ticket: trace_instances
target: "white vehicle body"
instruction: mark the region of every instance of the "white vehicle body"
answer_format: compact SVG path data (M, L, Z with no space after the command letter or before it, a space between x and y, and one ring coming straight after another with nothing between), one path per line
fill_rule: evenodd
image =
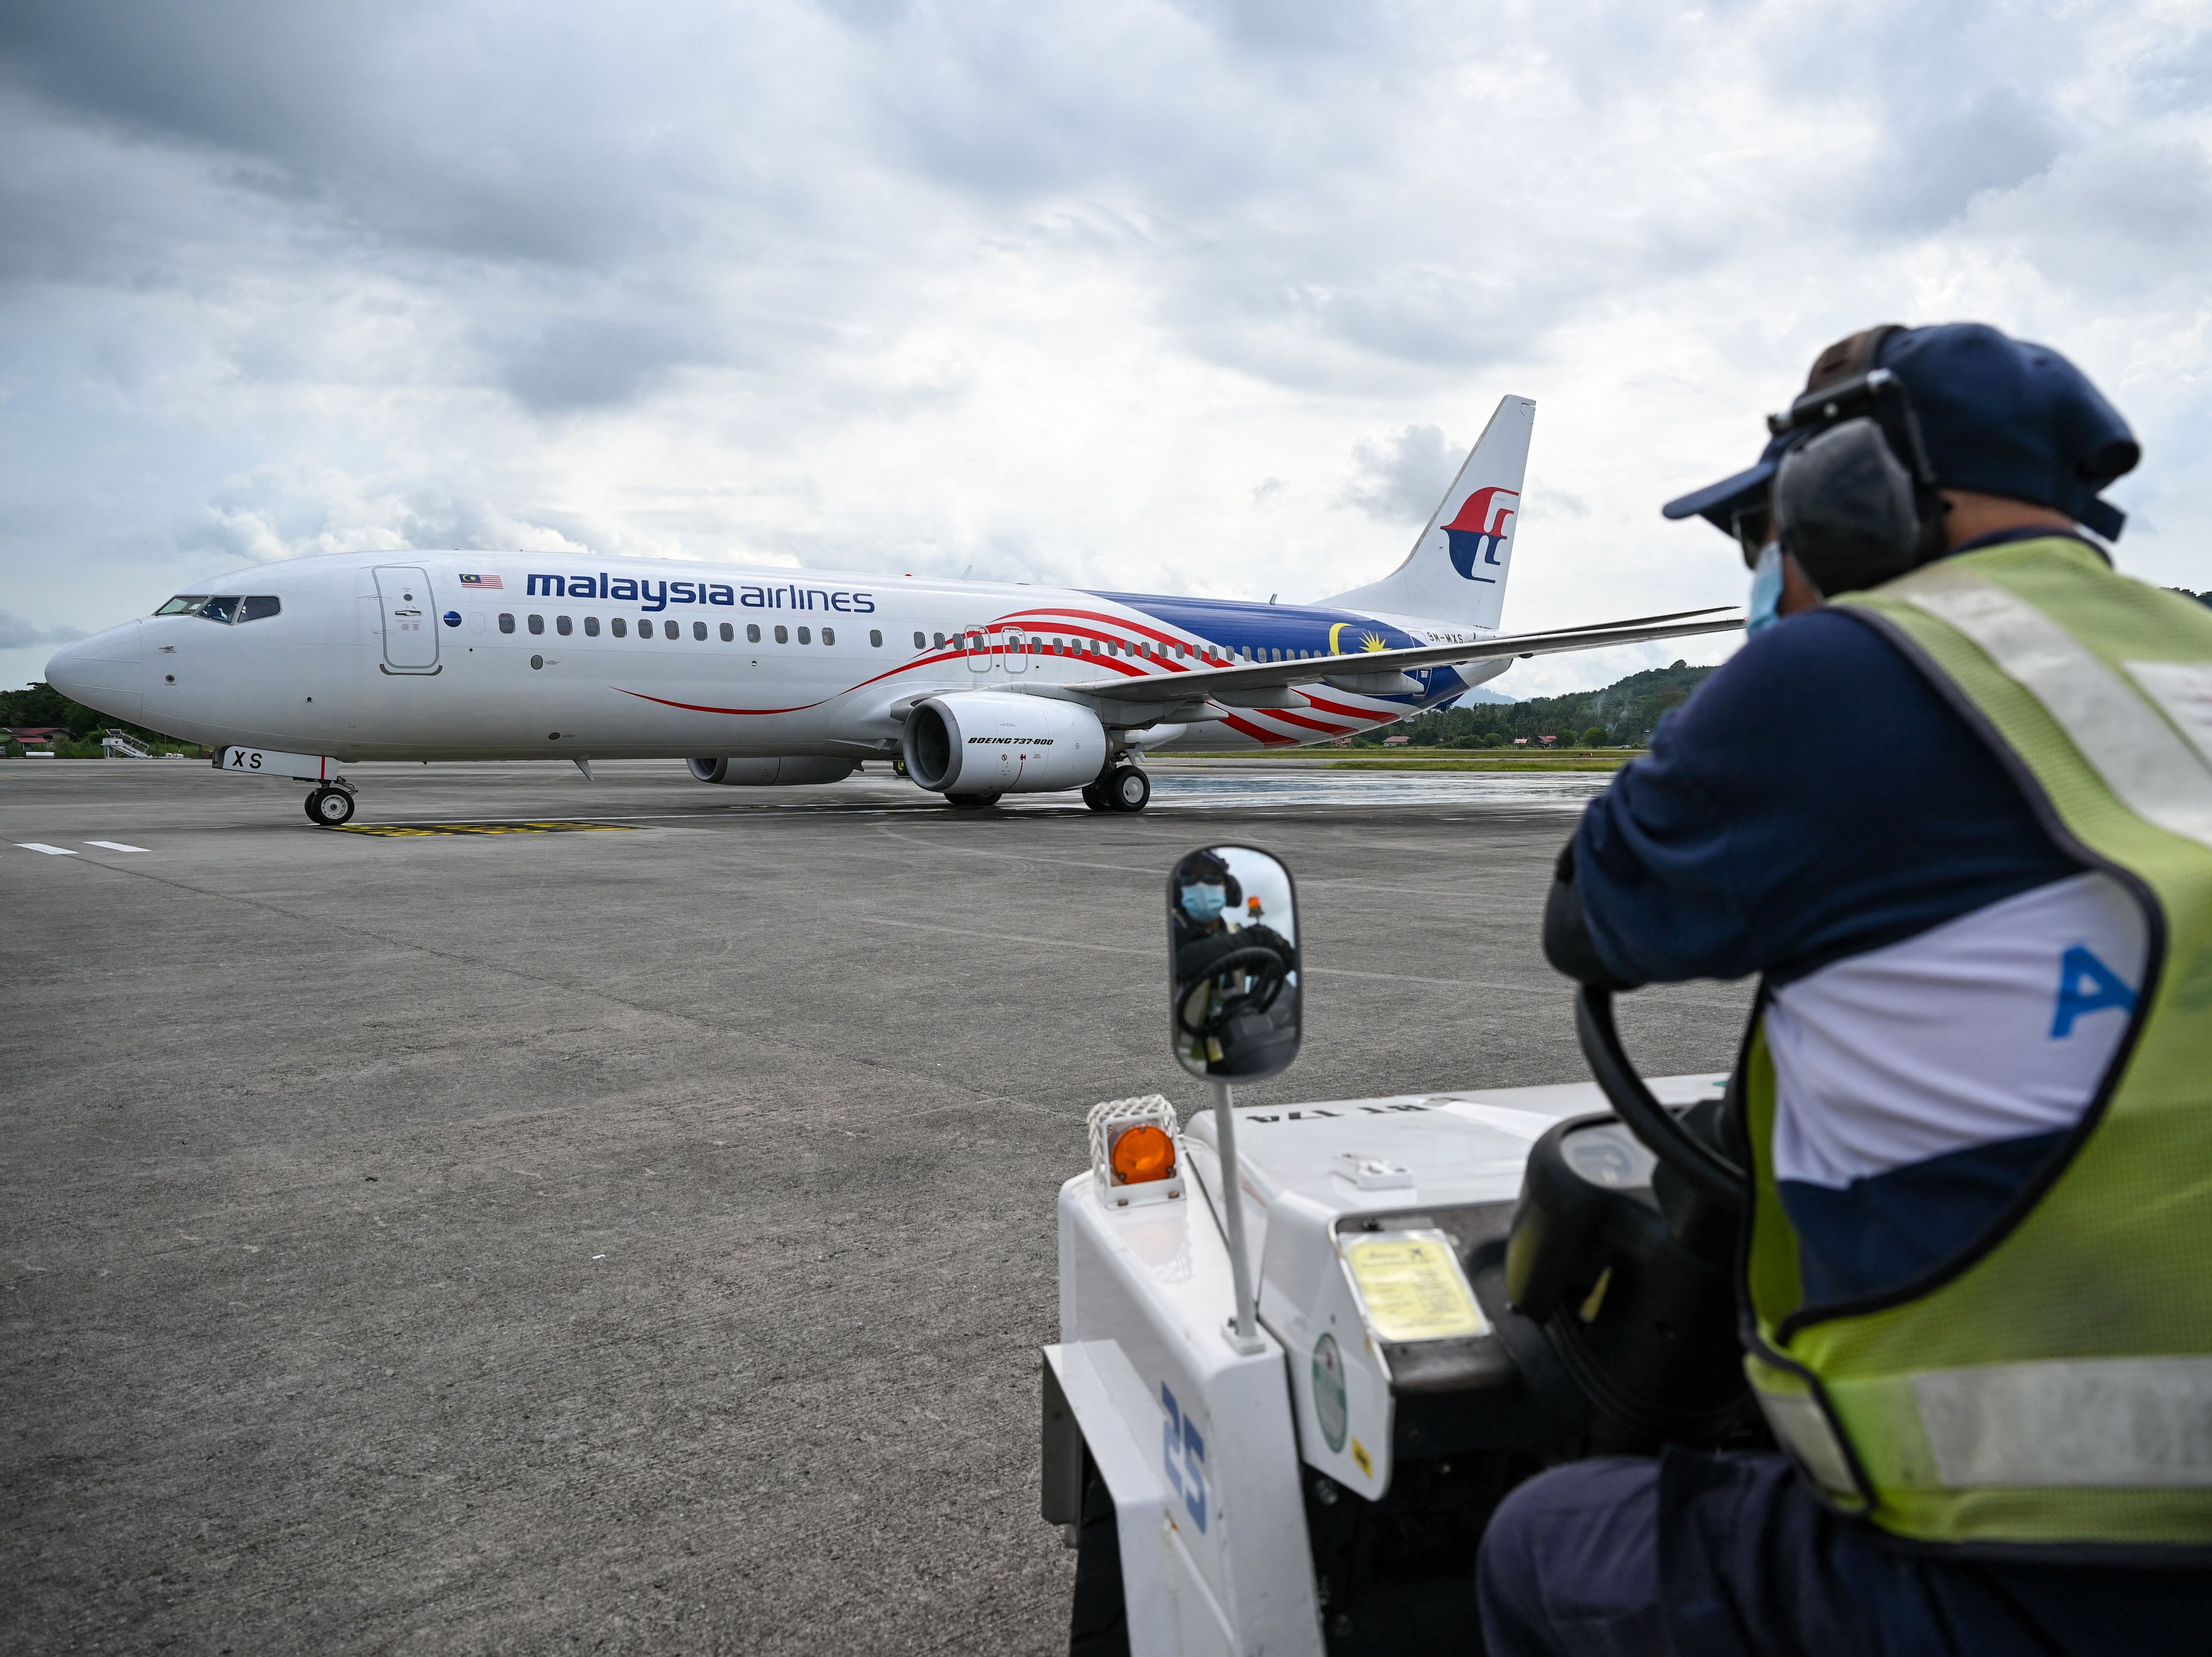
M1534 404L1506 398L1404 565L1385 580L1316 605L1277 605L854 573L529 553L414 551L317 556L216 576L151 616L68 646L48 665L50 683L102 712L197 743L335 762L684 757L703 782L753 784L835 781L862 761L935 752L945 764L914 767L916 781L957 798L1085 786L1112 763L1180 744L1267 749L1328 741L1452 701L1523 655L1722 630L1738 623L1705 611L1510 638L1498 634Z
M1351 1497L1377 1503L1391 1491L1406 1389L1425 1390L1441 1362L1464 1362L1483 1341L1385 1338L1347 1261L1347 1239L1448 1233L1459 1241L1504 1238L1532 1145L1558 1122L1609 1109L1595 1083L1582 1083L1237 1109L1237 1132L1247 1237L1256 1274L1262 1350L1240 1355L1225 1328L1235 1309L1212 1112L1193 1117L1177 1146L1204 1199L1118 1205L1094 1172L1068 1181L1058 1199L1061 1340L1046 1350L1045 1501L1048 1519L1070 1524L1085 1449L1113 1500L1132 1657L1322 1654L1328 1631L1307 1523L1310 1468ZM1717 1097L1727 1078L1697 1075L1650 1083L1662 1102L1686 1106ZM1498 1290L1478 1277L1472 1290L1490 1326L1503 1321Z

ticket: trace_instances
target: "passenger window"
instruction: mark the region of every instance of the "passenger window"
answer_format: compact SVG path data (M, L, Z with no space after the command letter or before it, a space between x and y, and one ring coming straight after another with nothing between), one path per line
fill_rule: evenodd
M776 624L774 628L774 640L780 645L788 643L788 634L787 628L781 624Z
M527 617L526 623L528 632L532 634L542 634L544 630L543 616L533 613Z
M708 636L708 625L702 621L695 621L693 624L693 635L696 641L705 641Z
M833 646L835 643L835 632L833 628L825 626L822 631L822 643L826 646Z
M810 628L805 626L799 626L797 629L798 642L802 645L811 643Z
M732 642L734 639L734 629L732 623L725 622L720 624L720 638L724 642Z
M281 612L281 599L274 595L247 596L240 621L252 621L275 616Z
M946 646L946 636L941 633L938 633L933 635L934 647L941 649Z
M600 633L600 620L595 616L586 616L583 622L584 634L588 637L598 637Z
M498 616L498 629L503 634L513 634L515 630L515 617L510 613L501 613Z
M674 620L665 620L663 623L664 634L666 639L672 640L680 637L680 629L678 625Z
M207 595L179 595L167 601L153 613L157 616L193 614L206 602Z
M626 637L628 631L626 619L617 616L611 620L610 627L612 636L617 638Z
M556 618L556 629L557 634L562 636L570 636L573 632L573 621L569 616L562 616Z
M881 648L883 644L883 636L880 629L870 629L870 641L872 647Z
M927 639L925 634L921 631L917 631L913 634L914 646L918 651L927 648Z
M758 624L748 624L746 628L746 636L748 642L758 644L761 640L761 630Z

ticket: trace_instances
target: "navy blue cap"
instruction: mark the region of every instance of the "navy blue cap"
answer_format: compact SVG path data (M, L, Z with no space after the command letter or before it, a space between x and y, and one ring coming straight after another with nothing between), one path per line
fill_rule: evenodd
M1773 437L1753 467L1667 503L1662 513L1670 521L1699 514L1726 533L1735 533L1733 519L1739 512L1765 502L1782 455L1796 439L1795 433Z
M1882 343L1876 361L1904 380L1940 484L2055 507L2109 540L2118 538L2125 514L2098 496L2100 490L2140 464L2141 449L2125 422L2075 365L2051 348L2011 338L1985 324L1956 324L1898 331Z
M1940 484L2049 506L2111 540L2119 537L2125 516L2098 493L2140 463L2140 449L2125 422L2072 362L2051 348L2014 340L1985 324L1956 324L1881 331L1874 365L1891 369L1905 385ZM1735 513L1763 502L1782 454L1801 434L1773 438L1752 468L1668 503L1662 512L1671 520L1698 514L1731 533Z

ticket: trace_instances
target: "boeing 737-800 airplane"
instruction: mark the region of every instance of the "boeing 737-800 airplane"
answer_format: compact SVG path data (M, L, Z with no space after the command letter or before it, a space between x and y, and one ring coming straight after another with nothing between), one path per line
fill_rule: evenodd
M352 816L355 791L338 768L365 760L525 760L678 756L702 782L737 786L836 782L866 759L886 760L955 806L987 805L1005 794L1080 788L1093 810L1140 811L1151 795L1141 757L1177 746L1276 748L1327 741L1450 701L1523 656L1728 630L1741 619L1705 610L1521 636L1498 634L1534 404L1504 398L1411 555L1387 578L1309 606L662 561L474 552L326 555L230 574L61 652L46 670L55 689L104 713L212 747L223 770L310 780L309 818L333 826Z

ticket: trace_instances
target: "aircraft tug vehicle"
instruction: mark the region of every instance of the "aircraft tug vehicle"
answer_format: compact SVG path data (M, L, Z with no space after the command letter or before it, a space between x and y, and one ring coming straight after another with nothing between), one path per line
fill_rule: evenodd
M1058 1202L1060 1339L1042 1353L1043 1514L1079 1551L1069 1642L1073 1657L1480 1651L1473 1578L1483 1527L1510 1487L1545 1466L1587 1454L1765 1442L1739 1368L1729 1268L1740 1178L1717 1145L1725 1075L1640 1080L1621 1053L1606 993L1583 990L1577 1022L1599 1081L1237 1108L1233 1086L1279 1072L1296 1053L1300 989L1294 894L1287 870L1256 847L1217 847L1191 854L1170 880L1174 1041L1179 1060L1214 1084L1214 1107L1183 1123L1159 1095L1102 1103L1089 1114L1091 1166L1062 1186ZM1181 894L1216 865L1229 894L1214 921L1194 922Z

